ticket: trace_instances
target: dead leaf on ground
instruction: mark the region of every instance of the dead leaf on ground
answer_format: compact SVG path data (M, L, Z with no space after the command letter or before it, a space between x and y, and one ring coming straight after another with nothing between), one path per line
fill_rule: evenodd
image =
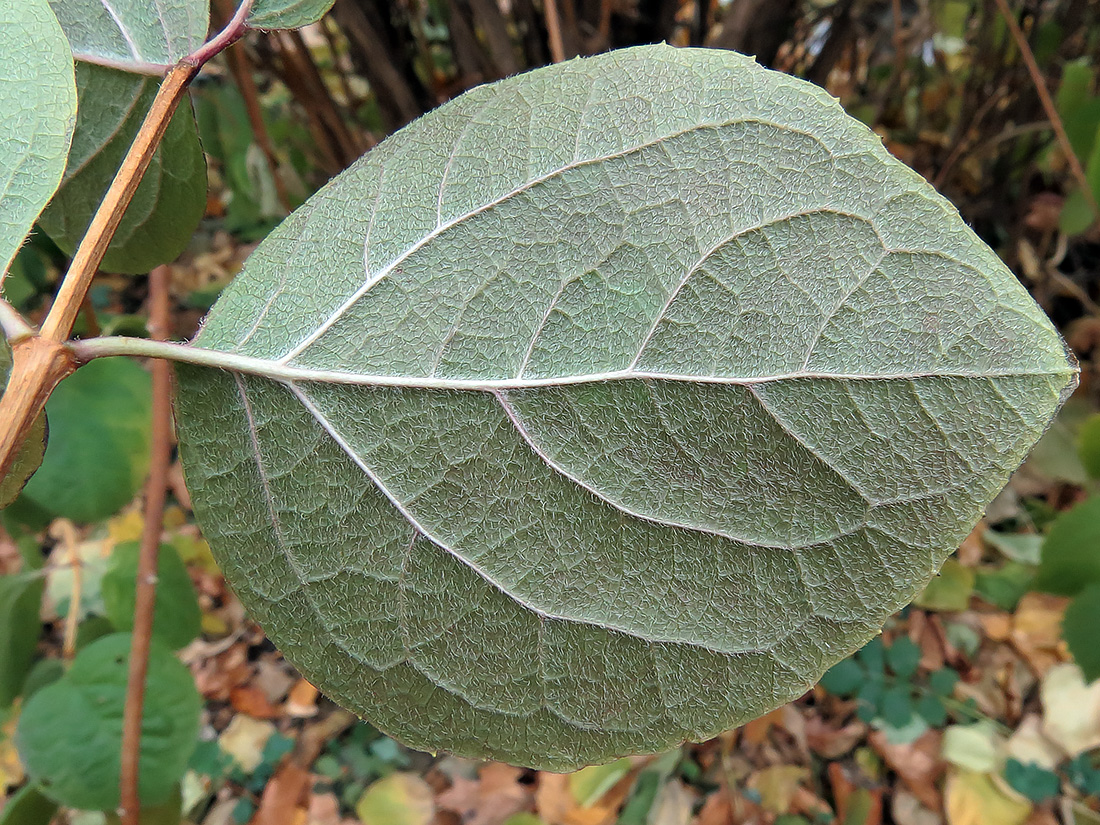
M1067 755L1073 756L1100 745L1100 679L1086 686L1079 666L1073 664L1061 664L1048 671L1042 682L1040 694L1043 708L1043 733L1052 741L1064 750Z
M907 744L891 744L883 732L877 730L869 736L871 745L887 764L900 778L910 792L926 807L932 810L940 810L942 800L936 782L943 773L945 767L941 754L941 732L929 729L914 742Z
M285 760L280 766L264 788L259 806L252 821L252 825L299 825L307 820L308 816L305 806L312 781L310 773L289 760Z
M270 721L255 719L243 714L237 714L220 736L218 740L221 749L235 759L245 773L251 773L261 764L263 751L269 739L276 731L275 726Z
M779 765L765 768L749 777L748 786L758 792L761 798L761 805L765 810L775 814L784 814L790 811L792 801L800 784L809 778L809 770L803 767L791 765Z
M1033 807L1024 800L1010 796L995 784L988 774L965 771L951 773L946 783L945 802L948 825L1024 825Z
M500 763L487 763L482 767L477 779L470 779L460 776L454 777L452 786L436 797L437 806L442 810L454 811L466 825L500 825L513 814L531 809L534 796L532 789L519 781L526 771Z
M374 782L366 789L356 805L355 810L363 825L427 825L434 819L435 809L432 790L422 778L413 773L402 772L392 774Z

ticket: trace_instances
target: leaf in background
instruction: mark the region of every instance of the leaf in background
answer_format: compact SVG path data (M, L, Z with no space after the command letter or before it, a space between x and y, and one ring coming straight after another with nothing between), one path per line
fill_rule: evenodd
M33 664L41 627L39 615L44 587L43 575L33 571L0 576L0 708L7 708L21 692L25 679Z
M13 502L24 487L27 481L41 465L46 447L47 433L45 413L39 415L29 429L15 456L12 466L0 480L0 510ZM0 332L0 381L6 389L12 365L12 350L5 336Z
M1100 496L1094 496L1059 515L1052 525L1043 545L1040 563L1033 586L1036 589L1061 595L1074 595L1090 583L1100 583Z
M121 633L105 637L79 652L66 676L37 692L24 706L16 733L16 743L27 770L47 795L68 807L101 810L115 809L119 802L119 773L122 721L126 689L131 634ZM141 740L139 794L143 804L158 805L168 801L183 773L197 740L201 700L188 669L155 640L150 652Z
M124 358L95 360L62 381L47 402L46 411L50 425L50 437L42 465L23 490L23 498L54 515L80 522L94 522L110 516L131 500L139 489L148 467L150 442L151 384L148 373L137 364Z
M876 137L815 86L766 70L734 52L653 46L563 63L471 91L399 132L323 189L262 244L210 315L197 346L225 352L250 374L189 367L179 370L178 422L193 504L224 571L253 615L311 682L410 745L560 770L711 736L797 696L920 591L1039 437L1076 379L1061 340L1015 277L920 177L890 157Z
M1067 481L1074 484L1083 485L1088 482L1089 477L1080 461L1078 453L1078 434L1085 420L1093 414L1092 403L1082 398L1070 398L1060 410L1049 428L1030 453L1021 472L1038 474L1045 481Z
M914 603L923 609L935 611L958 611L967 609L975 583L975 571L960 564L956 558L949 558L942 566L937 576L930 581L923 591L915 598Z
M66 39L46 0L0 0L0 53L9 57L0 64L0 166L4 171L0 192L0 283L29 230L61 180L70 143L77 104L72 62Z
M434 795L430 786L419 776L409 773L395 773L371 783L355 805L355 812L363 825L428 825L434 818Z
M247 21L250 27L260 29L291 29L303 27L318 20L325 15L334 4L334 0L256 0L249 14Z
M1063 636L1074 659L1082 671L1086 682L1091 682L1100 678L1100 643L1098 643L1097 632L1100 627L1100 582L1093 582L1080 591L1066 610L1063 622Z
M171 649L183 648L201 633L201 613L190 577L174 546L165 544L160 547L157 577L157 592L153 629L153 634ZM139 542L125 542L113 548L107 572L102 580L102 592L107 616L116 630L133 630L136 580L140 546Z
M117 170L155 96L159 79L148 75L149 65L172 64L202 45L208 26L207 0L161 0L152 15L147 0L121 0L108 6L99 0L51 0L76 57L107 65L78 62L76 75L79 94L77 126L62 187L42 216L41 226L65 253L73 253ZM192 109L186 100L178 108L101 265L104 270L127 273L145 272L180 255L205 211L206 169Z
M30 784L23 787L9 798L0 814L0 825L50 825L59 807L57 803L44 796L36 785Z

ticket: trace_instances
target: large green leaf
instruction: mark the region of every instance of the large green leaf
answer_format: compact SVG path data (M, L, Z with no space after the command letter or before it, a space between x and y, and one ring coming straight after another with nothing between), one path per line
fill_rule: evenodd
M31 226L61 180L72 133L76 102L73 67L66 39L46 0L0 0L0 53L6 57L0 64L0 169L4 170L0 178L0 283Z
M135 363L124 359L104 359L87 365L60 383L47 403L46 412L50 425L50 437L41 466L23 489L23 498L50 514L84 522L96 521L110 516L134 498L145 476L149 465L151 406L151 381L148 373Z
M249 14L248 23L252 28L269 29L288 29L299 28L314 22L323 17L334 4L334 0L256 0Z
M126 692L131 634L121 633L103 637L79 652L66 675L35 693L22 709L16 733L16 744L28 772L47 796L69 807L106 810L118 807L122 725ZM170 801L197 742L202 702L188 669L155 640L150 651L142 725L139 773L139 794L143 804L158 805Z
M148 0L51 0L78 61L76 75L79 92L78 119L62 187L42 216L42 226L63 251L72 255L131 144L156 94L159 78L149 75L150 66L172 64L201 46L208 30L208 0L160 0L152 7ZM103 270L137 274L174 259L186 246L203 215L206 202L206 169L193 112L187 100L176 112L104 258Z
M0 576L0 708L7 708L21 692L25 679L33 664L41 627L39 615L44 587L44 578L38 571L26 571L15 574Z
M292 661L327 693L409 744L561 770L712 735L797 696L922 589L1036 441L1076 378L1057 333L1013 276L934 191L821 90L728 52L653 46L564 63L474 90L397 133L321 191L265 241L215 307L196 344L226 354L192 356L229 369L181 368L177 416L189 488L207 537L241 599Z
M77 72L80 99L78 120L63 185L42 215L41 226L64 252L73 254L138 131L157 92L157 79L79 62ZM101 265L105 271L139 274L176 258L186 247L205 211L207 193L205 159L199 142L194 113L186 100L173 116L163 139L126 212Z

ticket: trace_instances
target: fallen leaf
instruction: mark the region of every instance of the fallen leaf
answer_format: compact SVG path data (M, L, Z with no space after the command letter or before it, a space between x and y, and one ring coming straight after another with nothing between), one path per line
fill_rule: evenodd
M442 810L455 812L466 825L500 825L512 815L530 808L533 802L533 790L519 781L526 773L521 769L494 762L483 765L476 780L459 776L453 777L452 786L436 797L437 806Z
M1062 639L1062 621L1069 599L1044 593L1031 592L1025 595L1019 603L1013 617L1012 644L1040 677L1056 665L1068 659L1068 651Z
M1043 731L1047 738L1063 749L1068 756L1073 756L1100 745L1100 680L1086 686L1079 666L1073 664L1061 664L1050 669L1043 678L1040 690L1043 712Z
M790 811L791 804L798 786L809 777L809 771L803 767L791 765L782 765L764 768L749 778L748 786L760 794L762 807L771 813L782 814Z
M413 773L393 773L373 783L366 789L355 806L355 811L363 825L429 825L435 814L432 790L423 779Z
M747 723L741 729L742 742L755 746L761 745L767 738L769 733L773 727L781 723L783 716L783 706Z
M251 773L261 764L263 751L267 742L275 732L275 726L269 721L256 719L243 714L236 714L218 739L221 749L235 759L245 773Z
M806 734L808 745L814 753L826 759L836 759L852 751L864 738L867 732L867 725L860 720L853 720L840 727L833 727L820 717L812 716L806 721Z
M923 805L917 797L904 789L897 789L891 798L891 813L896 825L943 825L944 821L938 810L931 810Z
M1024 825L1033 807L1021 799L1010 797L997 786L987 774L970 771L959 771L949 776L945 788L947 822L951 825Z
M968 772L983 773L999 771L1004 761L1004 739L998 733L992 722L984 720L970 725L952 725L947 727L943 733L941 750L943 758Z
M578 804L570 788L570 775L541 772L535 795L537 812L550 825L609 825L616 820L619 809L633 782L633 775L627 774L595 804L589 807L583 807Z
M945 767L941 757L942 735L938 730L928 730L914 742L907 744L891 744L884 733L876 730L869 738L870 743L890 768L896 772L906 787L927 809L939 810L942 802L940 793L936 786L936 782L943 772Z
M230 694L230 702L235 711L252 717L262 719L274 719L278 714L277 708L268 700L263 691L253 684L231 687Z
M294 825L305 820L307 816L305 805L312 778L309 772L288 760L282 763L264 788L259 806L252 820L252 825Z
M1036 714L1029 714L1021 722L1007 742L1006 754L1024 764L1034 763L1048 770L1054 770L1062 760L1063 754L1061 749L1045 735L1042 729L1042 719Z
M647 825L689 825L696 797L683 783L677 780L673 780L664 784L658 793L648 816Z
M317 714L317 702L320 691L305 679L299 679L297 683L290 689L285 706L286 713L292 717L301 718L308 718Z

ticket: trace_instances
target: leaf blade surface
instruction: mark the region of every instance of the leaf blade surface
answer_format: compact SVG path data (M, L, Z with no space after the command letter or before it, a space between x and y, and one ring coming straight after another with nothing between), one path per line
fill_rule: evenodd
M236 374L181 368L180 433L196 509L229 580L286 653L328 693L411 745L562 769L714 734L791 699L868 638L930 578L1040 435L1075 378L1057 335L1008 270L971 234L951 207L822 92L730 53L649 47L563 64L470 92L387 140L275 230L216 306L196 344L230 354L247 367Z

